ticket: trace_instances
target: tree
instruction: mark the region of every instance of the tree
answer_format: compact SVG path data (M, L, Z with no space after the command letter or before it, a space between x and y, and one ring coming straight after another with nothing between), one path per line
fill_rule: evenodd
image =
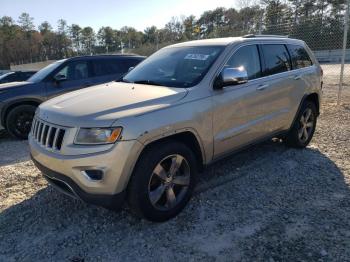
M89 54L89 55L93 54L93 49L95 45L95 35L94 30L90 27L84 27L81 31L81 41L84 55L85 54Z
M27 13L22 13L19 17L18 22L20 26L23 31L28 32L34 30L35 28L33 21L34 21L34 18L30 17L31 16Z

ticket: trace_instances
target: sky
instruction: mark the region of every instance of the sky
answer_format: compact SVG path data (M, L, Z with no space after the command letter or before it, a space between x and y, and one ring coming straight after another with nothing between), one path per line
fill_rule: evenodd
M62 18L69 24L78 24L82 27L87 26L91 26L96 31L103 26L110 26L115 29L119 29L124 26L132 26L138 30L142 31L147 27L154 25L161 29L173 16L179 17L183 15L187 16L192 14L198 17L205 11L214 9L217 7L224 7L228 8L233 7L237 8L236 0L221 0L219 1L211 0L132 0L57 0L0 0L0 17L5 15L10 16L16 20L21 13L25 12L30 14L34 19L35 26L46 20L55 28L57 28L57 20Z

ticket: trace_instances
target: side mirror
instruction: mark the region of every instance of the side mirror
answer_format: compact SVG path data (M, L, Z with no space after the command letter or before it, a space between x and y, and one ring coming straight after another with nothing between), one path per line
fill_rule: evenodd
M226 86L236 85L241 84L248 82L248 75L246 70L242 67L237 67L239 68L224 68L222 72L219 74L214 83L214 89L221 89Z
M55 75L53 78L56 83L59 83L68 79L66 77L65 75Z
M135 67L129 67L128 72L132 71Z

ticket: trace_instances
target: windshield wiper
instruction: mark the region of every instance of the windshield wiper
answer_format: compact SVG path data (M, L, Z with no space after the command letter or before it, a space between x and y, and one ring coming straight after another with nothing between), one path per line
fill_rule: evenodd
M162 86L164 85L157 82L150 80L137 80L139 81L135 81L132 83L139 84L153 85L158 86Z

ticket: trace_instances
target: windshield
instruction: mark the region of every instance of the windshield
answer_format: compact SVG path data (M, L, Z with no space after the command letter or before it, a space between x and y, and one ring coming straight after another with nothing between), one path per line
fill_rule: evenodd
M36 73L27 80L28 82L32 82L36 83L41 81L48 75L62 64L66 60L59 60L61 61L57 61L45 67Z
M151 56L126 75L122 81L127 82L175 87L192 87L200 82L223 49L223 46L194 46L190 47L171 47L162 49Z

